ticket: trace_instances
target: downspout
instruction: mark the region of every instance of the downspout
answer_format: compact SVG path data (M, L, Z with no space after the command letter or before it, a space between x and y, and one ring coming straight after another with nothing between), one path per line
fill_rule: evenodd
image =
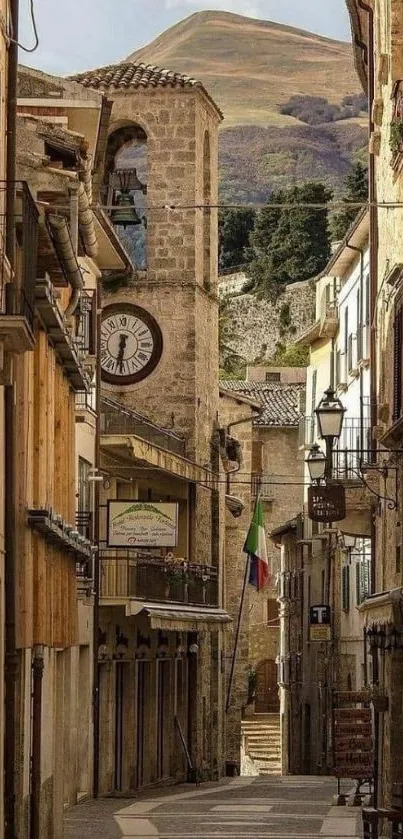
M370 407L371 429L371 459L375 461L376 451L376 442L373 436L373 431L377 423L377 368L376 345L376 325L375 320L378 283L378 241L376 195L375 170L375 157L369 142L369 209L370 229L369 242L370 264ZM358 0L358 6L368 14L368 46L366 52L368 75L368 107L369 111L368 130L370 141L374 128L374 124L372 115L374 96L374 13L372 7L363 0ZM376 589L376 546L375 541L376 533L374 519L371 523L371 595Z
M14 384L8 384L4 390L4 471L5 489L4 522L5 534L5 669L4 675L5 696L4 777L4 797L5 839L16 839L15 801L16 797L16 747L17 683L19 667L19 661L16 648L16 578L15 515L16 502L15 491L15 430L16 426L15 393ZM8 47L7 109L6 198L6 254L10 263L12 282L6 285L6 314L15 314L15 248L16 244L15 221L16 173L16 120L17 104L18 30L19 0L9 0L10 20L13 38Z

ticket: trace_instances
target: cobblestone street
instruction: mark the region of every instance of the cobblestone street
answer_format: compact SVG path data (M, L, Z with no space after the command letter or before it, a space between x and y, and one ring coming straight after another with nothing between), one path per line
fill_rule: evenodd
M186 786L139 796L137 800L107 799L85 802L67 811L65 839L120 839L139 839L143 837L209 839L216 836L220 839L314 839L354 839L360 836L360 808L332 806L332 800L336 790L336 779L288 776L268 778L241 778L223 781L219 784L204 784L197 788ZM342 790L347 792L351 785L347 784Z

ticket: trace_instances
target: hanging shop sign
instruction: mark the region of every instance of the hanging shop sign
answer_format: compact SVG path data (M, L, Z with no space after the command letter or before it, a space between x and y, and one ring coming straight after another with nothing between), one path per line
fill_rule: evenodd
M131 548L176 547L178 540L178 503L147 502L132 500L119 501L109 499L107 509L107 543L109 547Z
M374 773L374 756L371 719L371 710L367 708L334 708L333 713L333 740L334 746L333 753L334 761L333 774L340 778L359 779L373 778Z
M309 640L313 642L330 641L331 639L331 613L330 606L321 604L310 606L309 615Z
M326 523L340 521L346 517L346 512L345 489L341 483L333 483L325 485L312 485L308 487L308 516L311 520Z

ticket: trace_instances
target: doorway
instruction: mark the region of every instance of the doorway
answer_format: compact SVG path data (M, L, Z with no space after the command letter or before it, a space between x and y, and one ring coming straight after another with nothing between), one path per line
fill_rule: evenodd
M279 713L280 707L277 678L277 666L275 660L271 659L266 659L258 664L256 672L256 692L255 709L256 713Z

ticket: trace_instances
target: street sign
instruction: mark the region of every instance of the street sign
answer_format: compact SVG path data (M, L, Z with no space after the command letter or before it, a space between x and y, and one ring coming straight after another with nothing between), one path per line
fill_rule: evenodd
M311 520L320 522L329 523L339 521L346 517L346 510L345 491L344 486L340 483L335 482L331 484L321 485L312 485L308 487L308 516Z
M331 639L331 613L330 606L322 604L310 606L309 617L309 640L313 642L330 641Z
M371 710L367 708L343 708L333 709L333 746L334 766L333 771L336 776L340 778L360 779L373 777L374 771L374 758L371 719ZM356 698L362 692L351 692L351 702L365 701Z

